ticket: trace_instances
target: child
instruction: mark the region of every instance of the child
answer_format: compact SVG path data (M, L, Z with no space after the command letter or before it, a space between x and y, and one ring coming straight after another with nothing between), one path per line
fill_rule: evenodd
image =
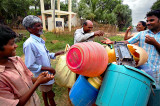
M46 72L40 74L37 78L33 78L33 76L29 69L28 69L22 61L20 57L15 56L16 54L16 50L17 46L14 41L17 34L8 27L3 25L0 25L0 105L3 106L39 106L40 104L39 98L35 92L36 89L40 84L45 83L53 79L54 76L49 74Z

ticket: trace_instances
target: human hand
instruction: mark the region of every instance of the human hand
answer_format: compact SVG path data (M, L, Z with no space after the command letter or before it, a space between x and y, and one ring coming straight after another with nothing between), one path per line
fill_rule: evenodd
M65 51L59 51L55 53L55 56L57 56L65 53Z
M114 42L109 39L105 37L103 38L106 40L101 40L101 43L106 44L114 44L112 43Z
M56 70L51 67L44 67L44 66L40 69L43 71L48 71L52 73L54 76L56 72L54 71Z
M132 26L129 26L127 29L128 31L132 29Z
M48 74L48 71L44 72L42 72L37 78L36 82L39 84L42 84L47 82L53 79L55 77L51 74Z
M147 37L145 39L145 43L147 43L153 45L157 42L154 37L150 37L149 35L144 36Z
M104 34L104 32L100 30L99 31L95 31L94 34L94 36L103 36Z

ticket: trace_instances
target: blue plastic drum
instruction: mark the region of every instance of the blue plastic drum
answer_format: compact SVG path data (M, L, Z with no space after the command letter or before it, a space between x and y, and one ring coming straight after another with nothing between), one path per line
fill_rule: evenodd
M71 89L69 94L70 98L71 101L74 106L92 106L92 104L94 104L96 100L98 93L98 89L94 88L88 81L85 76L80 75Z

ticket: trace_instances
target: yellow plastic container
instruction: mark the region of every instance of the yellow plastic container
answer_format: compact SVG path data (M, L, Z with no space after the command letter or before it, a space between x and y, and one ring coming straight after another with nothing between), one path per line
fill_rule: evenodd
M94 87L97 89L99 89L101 85L102 81L101 78L102 80L101 76L97 76L99 77L92 77L88 78L88 82Z

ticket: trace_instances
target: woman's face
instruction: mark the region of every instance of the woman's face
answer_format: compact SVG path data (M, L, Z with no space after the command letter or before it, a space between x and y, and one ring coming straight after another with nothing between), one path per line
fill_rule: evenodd
M137 31L139 32L145 30L145 27L141 24L143 23L139 22L136 27Z

